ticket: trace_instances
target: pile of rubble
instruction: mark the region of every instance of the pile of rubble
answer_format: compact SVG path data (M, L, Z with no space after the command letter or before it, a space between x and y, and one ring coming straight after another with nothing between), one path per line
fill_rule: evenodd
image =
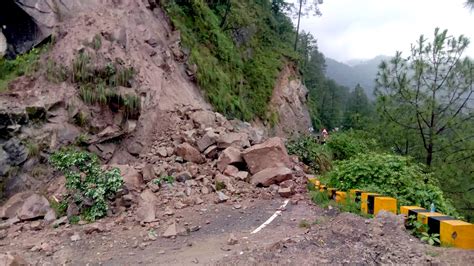
M105 168L119 168L124 179L124 189L112 203L108 216L125 216L129 221L158 224L163 217L167 219L173 216L176 210L208 203L217 204L226 203L235 205L245 198L257 198L270 199L274 197L293 197L297 201L305 190L306 177L303 164L295 157L287 154L283 139L276 137L264 140L264 132L243 122L235 120L229 121L218 113L206 110L194 110L186 107L184 110L168 111L172 122L167 131L160 133L146 150L138 155L136 161L129 164L107 164ZM66 194L65 177L58 177L55 181L50 183L46 192L42 194L27 192L18 193L9 199L0 209L0 219L8 219L0 226L0 230L18 222L43 219L40 226L52 223L57 226L67 221L66 217L57 217L50 204L51 199L60 203ZM176 236L181 230L174 222L163 234L163 236ZM78 207L70 203L66 213L69 218L78 214Z

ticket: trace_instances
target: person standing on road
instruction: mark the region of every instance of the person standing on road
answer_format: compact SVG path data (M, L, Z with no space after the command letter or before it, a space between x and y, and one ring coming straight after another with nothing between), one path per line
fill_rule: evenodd
M325 128L322 130L321 137L322 137L321 140L322 144L325 144L327 140L329 137L329 135L326 129Z

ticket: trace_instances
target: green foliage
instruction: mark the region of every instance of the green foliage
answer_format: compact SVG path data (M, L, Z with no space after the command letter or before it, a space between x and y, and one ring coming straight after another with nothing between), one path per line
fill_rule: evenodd
M94 55L86 52L80 52L72 62L72 74L71 82L75 83L79 88L79 94L82 100L87 104L116 105L120 108L124 109L126 115L134 117L138 115L140 108L140 97L132 93L121 93L116 87L131 87L131 81L135 75L135 71L131 66L130 68L123 66L120 61L110 62L102 66L97 67L98 63Z
M304 219L303 220L302 219L298 225L298 227L303 228L309 228L311 227L311 223L308 221Z
M40 151L40 147L39 144L31 141L27 141L25 144L26 147L28 152L28 155L31 159L31 157L35 157L39 155Z
M51 82L56 83L58 83L63 82L67 80L69 75L69 70L64 66L55 62L50 58L48 58L46 62L46 79Z
M421 239L422 241L427 243L432 246L435 245L440 245L441 243L439 238L440 234L430 234L428 233L429 229L428 225L424 224L420 221L417 219L416 215L410 215L407 220L406 223L407 228L408 228L413 235Z
M313 202L318 205L322 206L323 208L328 206L330 202L330 199L326 191L322 191L322 192L318 190L319 191L310 191L310 197Z
M361 212L361 206L360 201L358 202L356 202L354 198L351 197L349 193L347 193L347 196L344 202L342 203L338 203L337 206L341 212L348 212L356 214L362 216L367 217L367 215L365 213Z
M311 167L313 171L320 173L324 173L330 170L332 167L330 150L324 145L319 144L314 136L309 135L307 136L301 136L295 139L289 140L286 145L289 154L297 155L301 160L302 162Z
M66 215L66 213L68 205L67 201L62 201L58 202L55 200L50 200L50 206L52 207L55 212L57 217L62 217Z
M120 175L120 171L117 168L107 171L101 169L98 158L94 155L89 153L70 149L66 149L55 153L50 157L50 161L53 166L64 174L66 178L66 187L69 193L68 197L78 205L82 214L86 220L93 221L106 215L108 207L108 199L112 198L115 194L123 185L123 179Z
M302 32L299 37L299 41L298 52L302 58L299 61L300 72L302 73L304 82L309 91L308 106L313 126L318 129L326 128L330 129L340 127L343 123L346 102L349 97L349 90L339 85L333 80L326 78L325 59L323 54L319 52L315 38L309 33Z
M363 89L360 85L357 85L353 92L349 96L345 110L343 124L343 128L361 129L365 129L369 123L373 116L373 104L369 100Z
M410 230L411 234L419 238L423 235L421 234L424 233L428 231L428 225L418 220L416 215L410 215L406 221L406 228Z
M71 224L78 224L81 219L79 216L73 216L69 218L70 225Z
M425 232L423 232L421 238L420 238L422 241L427 243L432 246L435 245L440 245L440 238L439 240L440 235L438 234L429 234Z
M226 188L226 187L225 183L220 181L216 181L215 184L216 190L219 191Z
M4 58L0 58L0 92L7 90L9 83L18 77L25 75L30 75L37 71L39 67L39 59L42 52L45 48L33 48L27 53L18 56L13 60L9 60Z
M474 180L474 170L472 162L474 155L474 114L471 103L474 98L473 88L474 76L473 72L474 62L471 58L464 56L470 43L469 39L462 35L457 37L437 28L430 41L422 35L412 47L411 53L407 58L398 53L390 61L381 63L377 77L377 86L376 91L378 112L381 118L380 125L377 131L383 145L391 148L397 153L413 157L429 166L437 179L443 184L442 188L448 197L452 199L459 211L469 220L473 220L474 197L472 192L474 187L470 185Z
M181 33L183 45L190 50L189 62L198 65L196 77L198 83L206 92L207 97L216 110L228 116L248 120L258 117L264 120L274 117L268 115L269 110L268 105L278 74L286 59L296 57L291 48L291 40L294 33L290 19L276 9L272 10L271 4L266 1L236 1L236 0L212 2L194 0L190 1L165 1L165 8L175 27L179 29Z
M428 208L433 202L438 210L449 215L457 214L449 201L445 200L443 193L432 176L426 173L424 168L421 164L415 163L410 158L395 155L371 153L365 154L360 154L348 160L338 162L333 171L327 174L329 181L328 185L343 190L348 190L354 188L362 189L366 191L376 192L385 195L395 197L400 205L415 205Z
M153 183L157 185L162 185L164 183L173 184L175 182L175 178L172 176L168 175L164 175L158 178L153 179L152 182Z
M349 131L347 132L339 132L331 135L329 139L326 143L332 153L334 160L345 160L350 158L356 155L361 153L365 153L369 151L369 147L368 143L375 140L368 139L364 139L358 136L356 131Z
M77 146L84 146L88 145L89 135L86 133L82 133L78 135L75 140L74 143Z

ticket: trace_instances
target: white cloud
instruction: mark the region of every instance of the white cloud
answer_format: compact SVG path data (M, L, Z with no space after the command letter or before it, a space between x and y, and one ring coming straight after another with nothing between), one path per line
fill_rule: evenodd
M465 0L452 0L448 1L436 0L327 0L320 7L323 13L323 17L311 17L302 19L301 29L311 32L317 39L320 49L326 56L343 61L350 59L369 59L381 54L392 55L398 50L408 52L411 45L423 34L428 37L432 36L435 28L447 29L453 35L463 34L471 39L471 44L466 54L474 58L474 12L470 12L464 5Z

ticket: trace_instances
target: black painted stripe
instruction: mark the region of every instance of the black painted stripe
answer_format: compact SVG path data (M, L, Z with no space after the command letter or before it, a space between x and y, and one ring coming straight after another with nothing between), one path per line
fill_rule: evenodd
M334 188L329 188L328 191L330 199L331 199L335 200L336 198L336 189Z
M450 220L456 220L455 218L448 216L432 216L428 217L428 234L440 234L440 225L441 221Z
M374 202L376 197L384 197L381 195L368 195L367 202L367 206L368 214L374 214L374 204L375 206Z
M360 202L361 198L362 191L355 191L355 201L356 203Z
M408 217L412 215L414 215L417 219L417 214L420 213L429 212L429 211L423 208L418 208L420 209L410 209L408 212Z

